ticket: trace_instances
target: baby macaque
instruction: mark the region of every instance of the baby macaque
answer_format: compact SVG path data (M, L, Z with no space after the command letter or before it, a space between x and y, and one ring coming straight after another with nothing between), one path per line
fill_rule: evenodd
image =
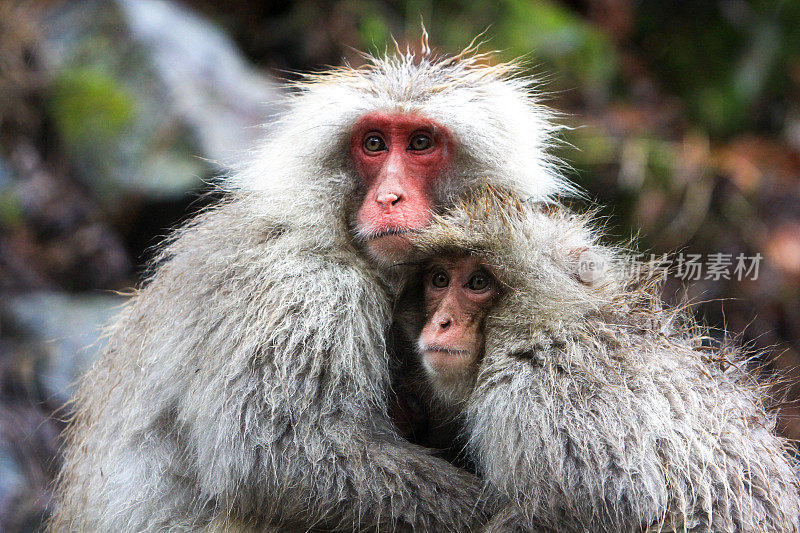
M489 531L751 531L791 532L800 530L800 497L796 459L789 453L787 443L774 433L775 421L763 404L764 391L739 365L742 356L734 350L701 348L697 326L679 310L666 310L651 286L623 271L613 249L598 245L588 221L560 207L519 204L496 191L473 198L452 214L438 219L415 239L422 272L413 277L400 301L397 318L416 339L420 366L438 403L458 414L467 437L466 452L500 502L510 502L488 527ZM582 267L587 261L593 265L590 276Z
M497 294L496 282L485 267L474 255L450 258L437 258L430 266L424 277L424 296L426 320L417 344L423 366L435 389L447 397L456 400L467 396L474 386L475 377L484 348L484 320Z

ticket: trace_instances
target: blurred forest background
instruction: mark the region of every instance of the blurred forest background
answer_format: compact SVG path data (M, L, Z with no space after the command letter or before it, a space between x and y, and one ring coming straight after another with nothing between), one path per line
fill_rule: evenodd
M800 383L800 1L521 0L343 0L256 1L236 0L116 0L44 1L0 0L0 531L36 531L45 515L51 477L58 466L57 439L73 379L91 362L102 344L98 327L115 313L129 287L135 286L155 244L175 226L214 199L205 180L221 174L262 132L260 125L280 111L279 97L293 72L360 60L357 50L383 50L392 36L402 43L419 41L421 17L439 50L457 52L482 30L502 59L525 56L567 129L559 154L569 165L568 176L587 193L577 208L601 207L611 240L623 241L639 233L641 251L763 256L757 279L668 279L664 294L673 303L685 298L698 302L697 315L711 326L740 334L738 341L764 351L762 361ZM782 432L800 439L799 385L790 387L779 418Z

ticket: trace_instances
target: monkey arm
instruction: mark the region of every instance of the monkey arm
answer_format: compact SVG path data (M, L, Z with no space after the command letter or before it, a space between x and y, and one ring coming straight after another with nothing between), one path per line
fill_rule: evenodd
M482 486L477 479L399 438L391 425L387 410L388 361L382 339L388 318L383 292L373 279L357 268L345 267L328 259L304 257L288 269L293 274L282 279L258 307L272 309L273 313L262 326L264 332L254 364L222 397L209 403L233 407L238 416L220 435L206 435L210 442L203 448L214 451L213 440L230 432L239 433L240 456L257 453L247 471L251 481L242 485L258 488L260 504L275 506L272 514L279 523L339 530L404 527L420 531L456 530L469 531L484 520L476 508ZM223 472L209 476L210 483Z
M752 523L765 531L796 531L798 526L797 477L751 390L703 362L699 353L679 344L638 339L632 345L652 352L632 363L623 356L611 364L600 364L602 350L568 342L566 348L527 353L519 357L490 357L468 410L470 449L487 480L512 502L523 522L535 530L537 522L557 530L676 530L696 528L715 531L752 530Z
M610 404L589 375L576 373L545 361L559 358L557 354L545 353L537 355L504 356L491 362L480 376L477 390L469 405L467 419L471 421L469 447L486 479L512 502L513 510L494 520L490 531L500 523L514 523L538 531L543 529L540 523L557 530L604 530L615 531L638 530L656 521L667 500L658 459L650 449L630 450L625 439L629 429L620 420L604 419L604 411L616 412L611 418L632 416L620 399Z
M59 484L59 502L51 531L145 531L187 529L230 523L332 530L387 530L394 524L423 531L470 531L484 519L476 509L482 486L476 478L400 439L392 427L385 407L389 375L384 339L390 310L386 293L359 256L298 249L298 239L285 231L270 231L266 221L237 213L235 203L205 213L167 248L155 276L130 302L110 329L104 355L83 380L75 398L76 414L67 437L65 465Z

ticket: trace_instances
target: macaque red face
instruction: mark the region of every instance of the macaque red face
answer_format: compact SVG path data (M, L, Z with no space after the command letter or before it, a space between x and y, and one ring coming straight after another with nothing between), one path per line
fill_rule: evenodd
M467 256L435 262L424 278L424 293L426 320L418 341L418 349L422 357L423 365L434 381L446 389L459 388L470 384L484 350L484 320L498 294L497 283L488 270L476 257Z
M432 121L415 115L376 113L367 114L357 123L351 138L350 150L356 169L367 191L356 216L356 229L371 254L382 261L402 261L410 249L408 235L425 227L430 221L433 204L432 192L434 184L446 170L452 155L452 140L444 128Z

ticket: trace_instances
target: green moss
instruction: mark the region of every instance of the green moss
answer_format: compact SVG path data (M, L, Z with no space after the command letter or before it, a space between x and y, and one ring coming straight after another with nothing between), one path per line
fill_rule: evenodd
M22 208L16 195L9 190L0 189L0 227L5 228L12 229L20 225L23 220Z
M362 43L367 47L381 46L389 41L391 37L391 32L385 20L379 15L373 12L370 12L363 15L358 22L358 28Z
M49 100L49 110L55 126L62 140L72 147L80 147L92 142L116 139L125 128L131 124L134 117L134 101L128 93L111 74L96 68L68 68L61 71L53 82Z

